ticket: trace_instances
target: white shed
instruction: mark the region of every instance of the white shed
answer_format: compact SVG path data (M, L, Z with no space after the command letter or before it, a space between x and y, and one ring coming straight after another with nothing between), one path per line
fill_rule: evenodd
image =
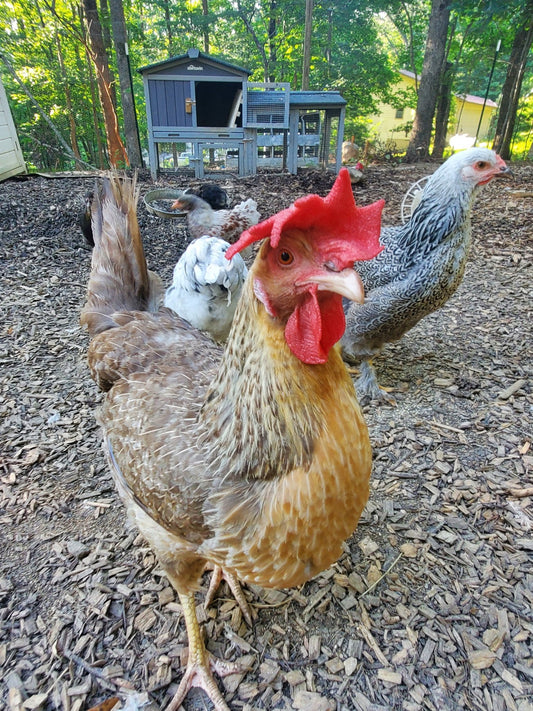
M26 172L26 167L18 139L10 108L7 100L7 96L3 85L0 80L0 181L21 173Z

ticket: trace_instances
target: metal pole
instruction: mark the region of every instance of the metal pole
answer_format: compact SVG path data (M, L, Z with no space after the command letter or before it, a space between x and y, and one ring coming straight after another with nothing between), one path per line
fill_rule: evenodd
M481 125L490 87L497 58L500 48L501 44L501 40L498 40L491 69L485 94L484 100L476 133L474 144L474 146L476 145L481 126Z

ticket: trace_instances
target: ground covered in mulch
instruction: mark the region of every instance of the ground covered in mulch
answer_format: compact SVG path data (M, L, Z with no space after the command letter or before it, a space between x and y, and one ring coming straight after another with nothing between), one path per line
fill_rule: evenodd
M370 502L341 559L331 569L296 590L275 592L247 588L256 621L250 630L226 589L204 614L201 594L197 601L211 650L231 659L247 656L252 668L248 674L226 678L226 698L232 709L298 709L306 711L348 711L429 710L530 711L533 707L533 541L531 338L531 296L533 240L533 165L516 165L514 183L492 182L478 198L473 215L474 247L462 286L445 307L422 322L376 361L380 383L393 389L398 405L365 407L375 458ZM179 604L144 540L128 526L103 458L93 414L100 398L85 366L87 339L77 323L91 260L76 219L94 178L32 178L0 184L2 456L0 478L0 708L81 711L117 696L127 709L164 707L175 690L188 649ZM304 170L298 176L271 174L221 180L233 203L253 196L265 218L307 192L327 193L334 179L331 175ZM368 167L354 194L360 205L385 197L384 224L398 224L401 198L412 182L434 170L434 165ZM167 281L187 239L183 220L164 220L148 213L141 202L138 210L149 262ZM211 708L202 692L191 692L184 703L186 711ZM191 182L182 177L160 179L158 186L183 187ZM154 187L147 174L141 179L141 194Z

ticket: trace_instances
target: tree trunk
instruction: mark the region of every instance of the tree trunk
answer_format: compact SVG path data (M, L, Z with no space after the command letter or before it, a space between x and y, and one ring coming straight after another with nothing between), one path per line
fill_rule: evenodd
M327 64L327 75L329 79L331 72L332 46L333 28L333 8L329 7L327 11L327 26L326 45L325 49L324 54Z
M100 129L99 116L97 106L97 90L93 70L93 66L90 55L86 33L83 8L78 5L79 19L82 39L85 52L85 57L87 65L89 78L89 88L91 96L91 107L93 122L94 134L96 142L97 156L96 154L98 167L103 170L105 166L105 159L104 148ZM94 154L94 146L92 151Z
M432 5L425 50L422 74L419 88L417 105L413 127L406 155L406 162L415 162L419 160L427 160L429 156L429 148L433 121L439 88L440 77L446 50L446 41L450 15L451 0L432 0Z
M169 4L168 0L166 0L163 5L165 20L165 25L167 37L168 47L168 57L170 58L174 56L174 39L171 22Z
M60 35L56 33L57 56L65 93L65 99L69 122L70 138L72 150L77 159L81 159L78 146L77 139L76 123L72 104L69 81L67 75L64 63L61 45Z
M114 168L129 164L128 157L119 132L118 121L112 99L111 82L108 59L103 40L102 29L97 10L96 0L83 0L83 3L92 55L92 59L96 69L96 76L100 101L102 108L110 163Z
M268 76L270 81L274 82L276 74L277 52L276 36L277 34L277 0L271 0L270 5L270 15L268 25L268 34L269 56L268 60L269 64L269 69Z
M108 0L99 0L100 5L99 16L101 19L102 34L104 46L107 57L112 56L112 47L110 13L109 14ZM110 81L110 88L111 98L116 112L117 106L116 83L112 69L108 66Z
M208 0L202 0L202 12L204 25L203 28L203 33L204 49L205 53L209 53L209 40L208 19L207 21L208 13Z
M447 62L440 85L436 108L435 131L433 148L431 156L433 160L440 161L442 160L446 142L448 123L451 106L451 92L453 79L452 62Z
M502 92L500 107L496 128L496 133L493 144L493 149L497 151L503 159L511 159L511 144L520 96L522 84L529 52L533 41L533 2L529 2L527 8L524 21L515 36L508 65L508 69Z
M302 82L302 90L309 90L309 81L311 57L312 24L313 4L314 4L313 0L306 0L305 7L304 43L303 44L303 59Z
M109 0L113 36L119 77L121 101L123 115L125 139L131 167L142 167L143 165L136 112L128 50L127 35L122 0Z

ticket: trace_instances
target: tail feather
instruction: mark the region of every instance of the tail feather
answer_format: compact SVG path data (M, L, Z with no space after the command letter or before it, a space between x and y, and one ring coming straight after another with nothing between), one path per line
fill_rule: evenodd
M80 321L88 330L91 336L118 325L112 314L127 311L150 311L156 309L162 296L163 290L160 278L148 270L136 214L139 191L136 180L110 175L96 191L92 206L92 228L95 245L92 256L91 274L88 282L86 303L82 311Z

